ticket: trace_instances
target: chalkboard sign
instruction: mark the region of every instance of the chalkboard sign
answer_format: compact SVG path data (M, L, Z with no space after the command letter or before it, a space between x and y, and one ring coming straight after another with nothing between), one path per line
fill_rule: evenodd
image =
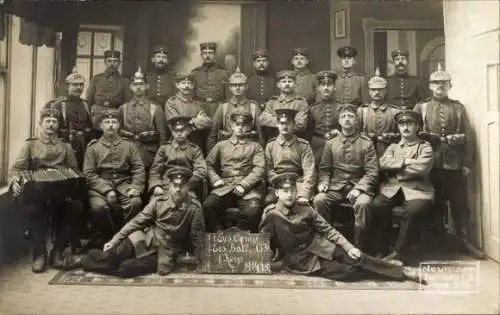
M270 246L269 234L265 233L251 233L237 229L231 229L216 233L206 233L204 240L204 250L201 259L201 273L259 274L271 274L271 269L270 265L272 257L272 253Z

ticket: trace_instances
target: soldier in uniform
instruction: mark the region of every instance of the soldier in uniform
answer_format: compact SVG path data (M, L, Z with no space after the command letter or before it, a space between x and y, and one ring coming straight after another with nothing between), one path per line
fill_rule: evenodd
M247 87L247 77L237 68L235 72L230 76L228 84L230 91L232 95L228 102L223 103L216 111L213 117L213 125L207 140L207 151L210 151L214 147L217 142L230 138L232 134L230 127L230 116L232 111L238 108L243 108L252 114L252 127L249 133L248 137L253 140L257 141L264 147L264 142L262 130L258 119L260 116L261 112L259 104L248 99L245 94Z
M76 156L79 170L83 169L83 161L87 143L93 138L92 119L91 121L90 110L87 102L80 97L84 87L85 79L82 74L77 73L76 66L66 79L68 94L66 97L60 97L50 101L45 106L45 108L56 108L61 114L61 120L59 123L58 135L66 141L70 142Z
M393 60L395 68L395 73L392 75L387 77L388 86L387 103L395 105L404 110L412 110L416 104L424 99L425 99L427 93L419 77L409 75L408 71L409 59L409 52L404 49L397 49L390 53Z
M277 122L275 110L277 109L286 108L297 110L298 112L295 118L295 132L300 137L304 137L308 121L309 108L306 100L304 97L296 95L294 91L295 81L296 75L295 71L288 70L284 70L277 73L277 86L280 91L280 96L272 96L268 102L267 102L264 110L259 118L261 126L267 128L266 133L267 140L277 135Z
M317 83L313 74L307 67L309 63L308 52L307 48L296 48L292 50L293 56L291 60L291 63L296 74L294 90L296 95L304 97L307 100L308 104L312 104L315 100L316 87Z
M423 136L431 139L434 146L434 165L430 177L436 191L435 203L436 213L441 223L447 217L447 201L450 201L450 208L457 236L466 238L469 221L469 215L467 205L467 197L466 178L474 165L473 152L473 143L471 136L468 116L464 105L458 101L449 98L448 92L451 87L451 76L439 66L437 70L430 75L429 86L432 93L432 97L416 106L414 110L422 115L423 123Z
M206 144L206 140L208 133L212 126L212 120L203 109L200 101L193 99L194 83L194 78L192 74L184 73L178 73L176 76L176 82L177 94L169 99L165 105L165 112L167 120L177 116L186 116L191 117L189 124L191 131L189 138L190 141L199 146L205 156Z
M154 161L149 174L149 192L155 196L159 196L163 195L164 191L168 189L169 183L168 177L165 175L169 169L177 166L181 166L190 169L193 173L187 183L191 191L199 191L202 185L202 181L206 179L207 175L207 165L200 148L196 145L189 141L188 137L190 132L189 122L192 118L188 116L174 116L167 121L172 132L173 138L164 145L160 147L156 154Z
M253 65L255 73L254 75L249 77L248 84L247 97L251 100L257 102L262 110L263 110L266 103L270 98L272 96L277 94L276 80L275 76L270 73L270 69L268 56L268 52L262 49L258 49L252 53Z
M296 181L299 175L295 173L281 173L273 178L273 183L275 187L278 202L265 208L259 228L260 233L270 233L272 250L277 253L272 260L277 261L282 258L282 265L288 272L317 276L340 281L353 281L362 279L362 272L369 271L385 278L404 279L426 283L419 279L417 274L403 267L400 261L386 261L367 255L354 246L340 233L334 228L316 211L310 205L297 202L297 188Z
M411 111L405 111L397 114L395 118L402 138L399 143L391 144L380 159L380 170L390 172L387 178L380 186L380 192L374 199L370 207L374 217L382 217L382 221L371 225L372 232L380 232L383 236L379 244L374 244L382 253L386 253L390 242L390 235L392 224L392 209L399 205L403 207L403 215L400 222L399 233L394 250L385 259L400 259L400 254L404 255L411 240L416 236L423 225L424 213L430 208L434 195L434 189L428 178L433 164L433 151L431 145L418 137L418 132L421 127L421 118L418 113Z
M26 204L26 213L30 226L29 231L33 253L33 259L32 272L39 273L45 271L47 263L47 255L46 240L49 227L49 221L52 222L55 238L49 261L54 268L65 268L64 250L78 235L76 227L79 220L83 215L84 210L81 202L69 199L61 203L52 204L42 201L35 204ZM13 193L14 197L18 197L22 194L21 177L21 172L62 167L77 169L77 162L71 145L57 138L57 129L61 116L59 110L52 108L46 108L41 111L40 120L41 133L38 138L29 138L23 146L19 155L13 165L8 178L8 187Z
M201 255L205 230L201 205L198 200L189 194L187 182L192 176L192 171L183 167L175 167L168 170L167 174L170 183L167 193L154 199L105 244L103 250L91 250L83 260L82 264L84 271L97 272L127 278L156 272L160 275L168 275L174 269L177 257L187 240L192 243L198 259Z
M271 204L276 202L276 195L270 181L277 173L288 172L292 172L302 175L298 181L299 189L299 193L297 201L300 203L308 203L313 196L313 192L315 188L316 174L315 164L313 152L310 145L306 140L299 138L294 134L295 116L297 111L290 109L277 109L276 111L278 122L279 136L270 140L265 148L266 166L266 173L269 184L268 193L265 199L265 205Z
M375 145L379 158L383 154L385 150L390 144L399 140L398 128L394 118L399 111L397 107L391 104L386 104L387 82L384 78L380 77L379 69L377 67L375 74L368 82L369 93L371 101L370 103L364 104L358 109L358 119L361 133L371 138Z
M139 151L134 143L119 136L120 123L118 110L110 109L101 116L102 121L100 125L104 133L99 139L91 141L88 145L85 158L83 171L86 177L89 188L89 198L90 210L93 216L93 225L95 230L100 233L100 237L93 239L100 246L100 242L117 232L122 225L128 221L140 211L142 203L141 197L145 183L145 169Z
M350 104L344 104L339 107L338 113L341 132L338 136L328 141L325 145L319 167L318 186L319 193L315 196L313 203L317 210L328 222L332 222L332 216L337 209L339 204L346 202L351 203L354 211L354 230L355 242L358 247L364 250L365 232L370 220L369 206L375 194L377 188L379 167L375 148L371 140L357 131L357 107Z
M315 156L315 164L317 168L319 165L320 161L326 141L337 135L339 128L337 114L338 105L335 100L335 83L337 76L333 71L321 71L315 75L318 83L317 90L318 101L310 108L310 126L312 133L311 146Z
M352 47L342 47L337 50L337 54L340 60L342 69L335 83L336 91L336 102L342 104L347 104L347 103L359 106L367 101L368 95L366 88L366 79L364 75L353 71L356 61L357 50Z
M151 61L153 68L147 73L147 78L150 86L148 90L148 96L151 101L163 108L165 106L165 102L176 93L175 79L175 75L169 67L168 50L166 47L160 46L154 46L152 53Z
M132 99L119 108L120 119L122 123L120 134L124 137L134 142L139 150L145 168L147 173L153 162L156 152L160 146L166 143L167 137L166 132L167 128L165 120L165 114L161 106L148 99L146 93L149 87L139 66L138 71L133 75L130 85L133 95Z
M125 77L119 74L118 69L121 62L121 52L113 50L104 51L104 60L106 68L105 72L95 75L91 80L87 92L87 100L91 107L92 120L95 128L99 127L101 119L100 118L103 112L110 108L117 108L129 100L133 96L129 88L129 80Z
M202 107L209 117L214 117L213 116L220 104L226 100L225 82L227 82L229 75L228 71L216 64L216 52L217 44L212 42L200 43L201 56L203 64L199 67L195 68L192 72L195 84L195 90L194 94L196 99L202 102Z
M264 151L260 144L246 139L246 134L250 129L252 118L251 113L240 107L231 113L233 135L229 139L217 143L207 156L208 176L213 189L203 204L204 213L208 231L215 231L231 224L227 221L236 221L236 227L245 230L256 231L261 213L262 194L261 187L265 177L265 162ZM233 207L239 208L232 212Z

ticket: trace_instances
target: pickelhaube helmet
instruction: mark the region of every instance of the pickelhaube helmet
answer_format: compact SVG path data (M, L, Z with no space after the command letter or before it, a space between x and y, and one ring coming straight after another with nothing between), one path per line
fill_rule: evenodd
M81 83L85 83L85 77L77 72L76 66L74 67L73 67L72 71L66 78L66 83L71 84L69 83L77 84Z
M377 67L375 71L375 75L368 81L368 87L374 89L386 88L387 86L387 80L380 76L380 71L378 67Z
M451 81L451 77L447 72L442 69L441 63L438 63L436 71L435 71L431 73L429 81L431 82L440 81Z
M144 73L142 71L140 66L139 66L137 71L134 74L131 81L133 82L131 83L146 83Z
M237 67L235 71L230 77L228 81L229 84L246 84L248 79L247 80L247 76L241 72L239 67Z

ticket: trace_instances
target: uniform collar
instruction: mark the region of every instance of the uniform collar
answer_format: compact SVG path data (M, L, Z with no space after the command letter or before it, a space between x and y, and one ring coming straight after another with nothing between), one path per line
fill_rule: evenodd
M244 144L248 141L245 139L240 139L233 135L229 138L229 141L234 145L235 145L239 143L242 144Z
M140 99L134 97L132 101L131 105L135 106L138 105L145 105L147 103L147 99L146 98Z
M57 136L55 133L53 136L49 136L42 132L41 132L39 137L40 141L46 144L55 144L58 140Z
M291 213L291 209L285 206L282 202L278 201L276 204L276 209L281 213L286 216L287 216Z
M293 135L289 140L286 140L282 135L278 135L277 140L280 146L290 146L297 141L297 136Z
M291 95L280 95L278 98L279 101L282 102L289 102L293 100L295 96L293 94Z
M383 112L387 110L387 108L388 108L386 104L383 104L377 105L374 103L370 103L370 108L371 108L376 111L379 110Z
M297 75L307 75L311 74L311 71L307 68L305 68L301 70L295 70Z
M340 72L340 76L345 78L346 77L352 77L354 74L355 73L351 70L347 70L349 71L342 71Z
M118 74L118 70L114 70L106 69L104 72L107 77L116 76L118 76L119 72Z
M408 146L410 147L415 145L421 142L419 139L417 139L411 142L409 142L405 139L402 138L399 143L399 144L401 147Z
M215 62L211 64L203 64L202 67L205 71L215 71L213 70L217 69L217 65Z
M244 97L239 100L235 97L234 96L230 98L229 103L236 107L238 105L244 105L248 102L248 98Z
M188 141L186 141L186 142L182 144L177 142L176 140L172 140L172 144L175 149L179 149L177 148L183 149L187 148L188 144Z
M120 136L116 136L112 141L108 141L103 135L99 140L102 144L108 147L113 146L114 146L118 145L121 141L122 140Z
M192 101L192 98L190 99L184 96L182 93L178 92L176 95L176 99L177 98L183 102L183 103L187 103Z
M340 137L343 143L349 142L352 143L358 139L360 135L360 133L358 132L356 132L348 137L346 136L341 132L340 133Z

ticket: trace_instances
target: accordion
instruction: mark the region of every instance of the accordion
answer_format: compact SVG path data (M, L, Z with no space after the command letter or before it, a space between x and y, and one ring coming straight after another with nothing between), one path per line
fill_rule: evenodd
M21 172L20 177L21 195L18 197L22 202L30 204L44 202L61 202L69 198L77 200L83 200L86 196L87 192L86 179L82 173L69 168L49 168L32 171L25 171Z

